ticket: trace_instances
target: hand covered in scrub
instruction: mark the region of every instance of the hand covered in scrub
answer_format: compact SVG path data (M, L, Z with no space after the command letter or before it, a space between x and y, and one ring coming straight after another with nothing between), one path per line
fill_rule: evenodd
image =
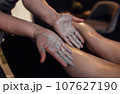
M72 64L73 59L71 55L72 52L71 51L64 43L61 38L58 37L60 36L58 36L50 30L46 29L43 29L42 32L38 32L34 35L36 42L37 47L41 56L41 60L40 61L41 63L45 61L46 56L46 52L44 51L47 51L49 53L58 61L65 67L67 67L67 64L73 65L73 62Z
M85 21L82 19L80 19L76 17L69 14L58 14L55 21L53 25L53 27L55 30L60 36L62 38L72 47L73 47L73 45L80 49L81 48L83 47L82 43L84 43L84 40L78 31L73 27L72 22L72 21L77 22L79 23Z

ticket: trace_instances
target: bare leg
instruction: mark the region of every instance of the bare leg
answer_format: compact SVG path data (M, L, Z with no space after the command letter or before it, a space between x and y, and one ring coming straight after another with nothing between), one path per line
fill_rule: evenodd
M69 66L66 68L65 69L70 76L73 77L120 77L120 65L107 61L103 59L101 59L99 58L84 52L75 48L71 48L73 57L74 58L74 62L72 62L76 65L73 66Z
M120 77L120 57L120 43L118 42L113 41L106 38L105 38L97 33L93 28L88 25L84 23L79 23L81 24L75 23L73 23L76 28L81 34L84 38L87 45L89 49L97 54L103 58L105 58L104 59L99 58L95 56L89 54L75 48L71 48L73 57L74 59L74 66L69 66L66 68L64 69L73 77ZM106 59L107 60L103 60L105 59ZM116 63L118 64L115 64Z
M80 24L76 23L73 23L73 24L76 28L81 34L84 38L87 45L89 49L100 56L106 60L110 61L114 63L120 64L120 53L119 55L120 51L120 43L115 41L110 40L102 36L95 31L92 27L85 23L78 23Z

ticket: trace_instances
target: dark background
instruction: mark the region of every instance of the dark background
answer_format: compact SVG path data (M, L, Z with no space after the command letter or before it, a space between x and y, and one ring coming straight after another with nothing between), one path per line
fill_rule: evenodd
M88 10L92 8L95 3L99 1L112 1L116 2L120 4L120 0L45 0L55 9L57 10L55 11L71 10L72 3L75 1L76 1L80 2L83 6L82 12L83 11Z
M87 10L92 8L95 3L99 1L112 1L116 2L120 4L120 0L76 0L74 1L78 1L82 3L83 5L83 11Z
M40 56L36 47L35 44L34 44L27 38L22 37L18 36L10 36L5 39L5 40L2 44L2 49L10 67L12 71L16 78L17 77L44 77L42 78L49 77L69 77L65 71L62 68L59 64L52 56L47 53L47 57L45 62L43 64L39 63L40 57ZM102 0L46 0L50 6L54 8L57 12L67 11L71 11L73 10L72 7L73 2L78 1L82 4L83 8L82 7L81 12L83 12L87 10L90 10L94 5L97 1L104 1ZM119 27L120 21L120 15L119 17L116 28L113 33L105 35L104 36L108 38L113 40L120 41L120 25ZM40 20L38 18L34 17L34 21L35 23L45 27L49 28L49 26ZM119 3L120 5L120 0L103 0L106 1L114 1ZM43 11L45 11L44 9Z

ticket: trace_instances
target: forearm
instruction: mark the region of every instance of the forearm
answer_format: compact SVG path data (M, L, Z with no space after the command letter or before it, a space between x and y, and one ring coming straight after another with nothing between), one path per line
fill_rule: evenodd
M36 30L37 25L33 24L33 23L22 20L11 16L3 13L1 11L0 13L0 29L6 32L11 33L17 35L28 37L33 38L34 37L34 33L38 30Z
M54 21L56 18L57 13L54 9L49 6L45 0L22 0L25 7L30 11L36 16L41 19L47 23L52 26Z
M119 55L120 51L120 43L118 42L113 41L106 38L97 33L92 27L84 23L76 24L78 23L73 23L76 28L77 30L78 28L78 30L84 38L87 45L89 49L97 54L103 58L110 61L115 63L119 63L120 65L120 53Z
M104 77L120 77L120 65L115 64L99 58L84 52L75 48L71 48L73 57L74 59L73 63L76 65L72 66L69 66L66 68L65 69L70 76L73 77L101 77L99 78Z

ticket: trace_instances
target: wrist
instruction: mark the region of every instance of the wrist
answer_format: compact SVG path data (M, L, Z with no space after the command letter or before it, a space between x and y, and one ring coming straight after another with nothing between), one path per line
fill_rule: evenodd
M44 32L46 32L46 29L43 27L39 26L35 24L34 27L33 39L36 39L36 35L37 36L43 33Z
M52 13L48 14L49 15L45 18L47 23L48 24L53 27L54 25L55 20L56 21L59 14L60 13L55 13L51 14Z
M62 21L63 24L63 22L67 22L71 20L72 20L72 18L69 14L65 13L58 13L56 16L56 17L53 22L52 25L53 29L58 23L59 25Z

